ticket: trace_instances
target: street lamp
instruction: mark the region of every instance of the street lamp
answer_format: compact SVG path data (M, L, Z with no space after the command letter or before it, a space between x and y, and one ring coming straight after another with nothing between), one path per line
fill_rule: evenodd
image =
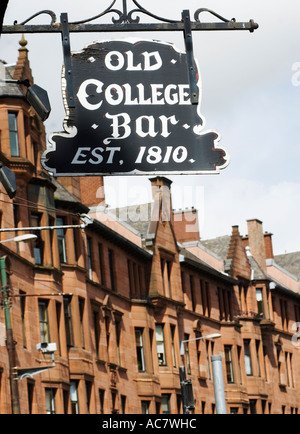
M33 240L37 238L37 235L33 234L26 234L22 235L11 238L1 241L0 240L0 244L1 244L12 241L17 242L22 242L20 241L27 242Z
M6 262L7 256L0 257L1 291L2 289L3 302L2 300L3 305L5 318L6 336L6 344L8 353L9 367L9 373L11 394L11 398L12 414L20 414L20 410L17 371L16 362L16 358L15 343L13 337L9 301L7 279L6 266ZM0 241L0 244L10 241L21 242L27 242L36 238L36 235L30 234L25 234L6 240Z
M189 410L191 406L192 401L194 401L193 394L192 385L192 381L186 379L186 372L184 362L184 352L185 354L184 344L191 341L201 340L216 339L221 337L222 335L218 333L210 334L209 335L203 336L197 338L180 341L180 354L183 364L183 365L179 367L180 380L182 397L183 410L184 414L189 414Z

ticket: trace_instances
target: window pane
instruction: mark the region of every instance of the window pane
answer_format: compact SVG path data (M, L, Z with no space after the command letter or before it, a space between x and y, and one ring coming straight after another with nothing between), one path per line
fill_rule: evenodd
M65 240L65 231L62 227L62 229L58 229L57 232L58 241L59 253L60 262L63 263L67 263L66 243ZM57 226L63 226L64 224L64 219L61 217L57 217Z
M40 300L39 305L39 315L40 329L41 343L49 343L50 341L49 331L48 318L47 303Z
M18 157L19 155L19 143L18 139L17 122L17 114L15 113L10 113L8 114L9 122L10 144L11 152L11 156L14 157Z
M135 329L136 346L137 360L138 367L138 371L145 371L144 352L143 348L143 344L142 329Z
M244 341L245 362L246 375L251 376L252 374L252 366L251 362L250 345L250 341Z
M158 362L160 366L162 365L166 365L165 351L164 336L163 329L163 325L159 324L157 324L156 327L156 340L157 350Z

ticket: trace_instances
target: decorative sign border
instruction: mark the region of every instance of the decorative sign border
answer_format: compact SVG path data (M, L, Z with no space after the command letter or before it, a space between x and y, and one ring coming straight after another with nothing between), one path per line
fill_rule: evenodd
M66 74L63 68L62 81L63 97L66 115L63 125L64 132L50 134L49 140L50 146L42 157L43 167L55 176L142 175L214 174L227 167L230 161L229 153L219 144L220 136L216 131L210 130L203 132L205 121L200 112L201 84L199 70L195 61L198 79L199 101L197 105L191 103L188 92L189 80L186 53L178 50L173 44L160 41L130 38L99 41L88 45L82 50L72 54L73 81L76 94L75 108L70 108L67 103ZM174 115L164 113L165 99L169 100L174 110ZM143 84L143 73L147 80L148 88L152 89L152 99L146 98L146 88ZM133 58L139 53L139 60L144 52L145 69ZM168 72L168 66L164 67L165 55L173 64L173 69ZM160 119L161 134L158 133L157 118ZM179 74L180 84L171 81ZM168 90L168 98L163 96L163 87ZM167 72L167 82L160 84ZM127 98L127 108L121 104ZM112 83L105 82L111 75ZM135 80L131 87L130 76ZM151 99L152 108L146 105ZM125 65L125 61L130 62L131 67ZM138 98L135 90L139 86ZM109 124L110 132L106 134ZM138 104L141 99L144 104ZM98 99L101 93L102 100ZM90 142L98 144L93 146ZM141 46L143 51L138 51Z

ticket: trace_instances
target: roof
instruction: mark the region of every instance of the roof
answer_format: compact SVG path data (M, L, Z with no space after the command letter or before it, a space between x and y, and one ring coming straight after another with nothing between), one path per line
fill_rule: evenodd
M56 188L54 195L54 199L57 201L63 202L65 204L69 204L74 206L75 207L79 208L79 212L85 213L89 212L87 211L90 209L77 200L77 198L70 193L67 189L54 178L52 178L51 181Z
M205 246L206 248L214 253L225 261L227 258L228 251L230 243L231 237L228 235L224 236L223 236L212 239L206 240L201 240L201 244Z
M0 97L11 97L24 98L24 94L20 85L12 83L6 83L0 82ZM5 64L6 63L0 60L0 66L1 70L4 66L5 76L5 80L12 80L13 78L14 70L14 66L9 66Z
M292 252L294 253L290 253L278 255L274 256L275 263L279 265L281 267L285 269L290 273L299 279L300 279L300 252Z
M149 225L151 221L153 203L145 203L147 204L134 205L113 209L109 209L109 212L113 214L122 222L126 223L133 228L140 234L142 238L145 238L148 232Z

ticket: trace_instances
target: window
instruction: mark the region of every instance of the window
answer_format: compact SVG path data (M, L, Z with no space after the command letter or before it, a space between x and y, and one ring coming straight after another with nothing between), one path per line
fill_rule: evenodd
M56 389L52 388L47 388L45 389L46 407L46 414L56 414L55 409L55 397Z
M257 288L256 291L256 297L258 313L261 317L264 317L264 312L263 297L263 293L262 288Z
M282 327L284 330L288 330L288 324L289 320L288 316L287 301L285 300L280 299L280 305L281 315Z
M122 414L126 414L126 397L125 395L121 395L121 412Z
M140 372L144 372L145 370L145 361L144 357L143 340L143 329L139 328L137 328L135 329L136 349L137 357L138 371Z
M50 343L49 325L48 320L48 301L44 300L39 300L39 317L40 331L41 343Z
M63 263L67 263L67 253L66 248L65 233L65 229L63 228L57 230L58 246L59 250L59 254L60 262ZM56 222L57 222L57 226L64 226L64 218L62 217L57 217Z
M162 414L169 414L171 413L170 408L170 394L162 394Z
M58 333L58 337L60 337L60 332L61 328L60 324L61 324L60 318L61 320L61 303L59 302L55 302L56 315L57 329ZM57 343L57 350L59 355L61 355L61 349L60 342L60 338L58 338Z
M165 296L172 298L171 283L171 277L172 265L173 261L165 259L166 258L161 258L161 271L162 275L163 291Z
M78 381L71 381L70 384L70 392L71 408L72 414L79 414L78 392Z
M141 406L142 414L149 414L150 401L141 401Z
M100 414L104 414L104 401L105 391L101 389L99 389L99 393L100 409Z
M287 383L288 387L290 387L294 388L293 368L292 363L292 353L286 352L285 353L285 359L287 375Z
M71 297L63 297L64 311L65 322L66 336L67 347L72 347L74 346L73 331L72 320L71 301Z
M85 348L85 344L84 329L84 311L85 301L83 298L79 298L78 300L79 304L80 325L81 334L82 344L82 348Z
M14 157L18 157L20 156L19 147L18 130L17 125L17 114L15 113L8 113L9 127L10 144L11 156Z
M239 377L240 384L242 384L243 383L242 378L241 361L241 356L242 348L239 346L237 346L238 360Z
M172 357L173 367L176 367L176 360L175 343L175 331L176 327L175 325L171 325L170 327L171 331L171 343Z
M257 414L256 403L257 405L257 400L251 400L250 398L250 414Z
M121 360L120 345L121 327L121 321L115 321L115 325L116 339L116 343L117 359L118 365L121 366Z
M99 318L99 314L97 311L93 311L93 319L94 331L95 347L96 355L99 360L99 351L100 329Z
M203 315L210 317L210 302L209 287L209 283L205 281L205 282L202 280L200 280L200 287L201 291L202 303Z
M184 348L185 360L187 372L189 374L191 374L190 354L189 353L189 342L184 342ZM189 336L188 334L184 334L184 341L188 341L189 340Z
M211 356L213 355L214 351L214 342L212 341L207 340L206 343L206 349L207 367L208 377L210 381L212 378L211 361Z
M27 384L28 403L28 410L29 414L32 414L33 405L34 401L34 383L33 383L30 381L28 381Z
M190 275L190 287L191 297L192 305L192 309L195 313L196 307L195 290L194 287L194 280L192 275Z
M92 383L88 381L87 380L85 384L86 388L86 400L87 410L87 414L90 414L91 395L92 389Z
M37 231L33 231L33 233L38 236L37 237L33 245L34 253L35 264L38 265L43 265L43 241L41 235L41 231L39 230L35 230ZM34 227L40 227L41 225L41 215L36 213L32 213L31 216L31 226Z
M156 324L156 340L157 350L158 362L159 366L163 366L166 365L165 347L164 338L164 332L163 328L164 328L162 324Z
M256 349L257 363L257 368L259 378L261 376L260 359L260 354L259 356L260 348L260 341L258 340L255 341L256 345Z
M244 346L245 364L246 374L247 376L251 376L253 375L252 368L251 358L250 345L250 340L244 340Z
M111 289L114 291L115 291L115 280L114 257L114 252L110 249L108 249L109 268L110 276Z
M26 333L25 314L26 297L26 293L20 291L20 303L21 313L22 329L23 343L23 347L26 348L27 346Z
M117 392L115 391L111 391L112 403L112 414L116 414L118 413L118 409L116 407L116 402Z
M93 278L93 269L92 252L92 241L90 237L87 237L87 248L88 266L88 275L90 280L94 279Z
M227 345L225 347L224 345L225 359L226 367L227 383L234 383L234 374L233 370L232 353L232 347Z
M98 247L99 262L100 272L100 283L103 285L105 285L105 275L104 271L103 254L103 248L102 244L99 244Z
M232 319L232 311L231 294L231 290L229 289L218 288L219 307L220 313L220 320L229 321L233 320Z

